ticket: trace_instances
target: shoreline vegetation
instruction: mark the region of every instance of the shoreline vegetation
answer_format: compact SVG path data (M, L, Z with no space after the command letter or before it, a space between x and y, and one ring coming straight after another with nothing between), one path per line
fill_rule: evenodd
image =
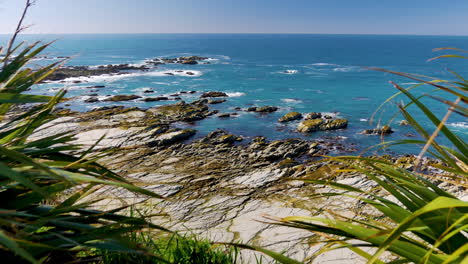
M134 107L108 106L85 112L76 112L56 106L67 102L65 89L53 96L33 95L24 93L43 81L80 80L95 75L116 75L144 71L161 64L205 64L209 58L196 56L147 60L144 65L118 65L61 67L63 60L38 68L30 68L29 64L51 45L14 43L31 2L26 0L26 7L15 34L0 60L0 199L0 254L7 263L320 263L465 263L468 259L467 144L444 125L452 113L468 117L466 107L468 82L453 71L456 81L427 79L417 75L373 69L405 77L445 92L447 97L430 97L446 105L447 114L440 120L410 90L421 85L405 89L392 82L409 103L397 105L405 121L424 139L382 143L382 147L398 144L411 144L422 149L419 155L343 156L335 155L355 152L354 147L343 144L335 138L314 140L290 139L272 141L265 137L244 138L224 130L215 130L205 136L193 139L197 130L179 127L180 123L191 123L215 115L219 118L227 118L238 113L220 113L210 107L230 99L226 93L218 91L205 92L192 102L181 101L184 93L199 94L195 91L182 91L172 98L148 97L155 101L174 100L178 103L143 109ZM317 112L307 113L289 112L276 121L282 123L300 120L296 130L305 133L327 130L347 129L348 120ZM435 131L427 131L409 113L410 106L419 108L435 126ZM264 105L235 110L267 115L279 110L276 106ZM361 132L382 137L393 132L388 125ZM117 95L104 99L111 102L143 99L135 95ZM446 137L454 146L450 148L438 144L438 136ZM195 75L192 71L166 73ZM91 96L86 104L101 100ZM443 55L439 57L457 57L457 55Z

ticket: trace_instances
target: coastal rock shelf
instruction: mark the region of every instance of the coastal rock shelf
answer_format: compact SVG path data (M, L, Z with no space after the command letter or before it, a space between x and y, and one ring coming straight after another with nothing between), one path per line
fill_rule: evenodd
M76 143L81 145L84 150L95 144L97 140L105 136L94 149L101 151L112 149L100 162L135 183L163 196L166 200L148 199L116 187L102 188L95 194L103 198L98 207L113 208L140 201L143 209L160 216L152 218L155 222L171 229L184 232L189 231L210 239L223 242L242 242L265 247L278 252L284 252L291 257L301 260L311 256L321 248L319 242L314 247L309 246L321 239L306 232L289 228L269 225L266 216L282 217L294 215L308 216L321 215L328 210L354 217L358 213L370 209L352 200L334 197L311 199L312 194L328 193L331 189L302 182L299 178L327 179L334 174L339 183L371 190L376 187L358 172L334 173L344 168L336 164L316 161L322 155L338 150L342 153L353 151L352 146L335 141L292 139L270 141L264 137L246 138L221 130L216 130L203 137L197 137L196 130L176 128L174 124L207 118L212 113L207 102L212 99L200 99L191 103L184 102L146 109L118 107L105 107L82 113L72 112L64 110L55 112L60 117L34 134L34 138L42 138L65 132L76 132ZM347 260L358 261L358 256L344 249L336 253L320 255L319 260L328 263L342 263L335 254L343 254ZM324 126L343 127L345 121L314 118L303 122L313 122L317 130ZM255 257L251 251L242 251L241 258L246 263L255 262ZM408 166L404 158L397 160L401 166ZM109 198L114 196L120 199Z

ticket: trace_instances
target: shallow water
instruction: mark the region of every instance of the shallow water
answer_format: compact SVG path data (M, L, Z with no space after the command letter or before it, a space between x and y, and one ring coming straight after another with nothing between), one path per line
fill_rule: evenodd
M224 128L234 133L246 136L264 135L272 139L295 137L315 138L340 136L343 143L356 143L361 150L382 142L379 137L358 134L361 130L375 127L367 122L379 105L396 91L387 81L394 80L404 87L413 85L414 81L391 75L365 69L361 66L370 66L453 79L445 68L456 69L460 74L466 76L468 72L468 60L448 59L432 62L425 60L440 54L432 52L433 48L449 46L468 49L468 37L432 36L327 35L273 35L251 34L142 34L138 35L27 35L22 37L29 41L59 39L43 54L53 59L35 60L37 64L50 63L56 56L73 56L68 65L88 65L92 66L123 63L140 64L150 58L194 55L210 57L208 65L163 65L146 72L138 72L117 76L100 76L92 78L78 78L85 83L73 84L72 79L66 84L55 83L39 85L32 93L51 94L64 87L69 89L68 97L87 95L91 89L85 87L93 85L107 86L92 92L100 95L131 94L146 95L142 92L147 88L151 88L156 92L147 96L169 95L179 91L223 91L229 94L228 102L211 106L221 112L234 112L234 107L262 106L269 105L281 107L278 112L264 115L242 112L235 118L221 119L214 117L189 125L197 129L199 137L216 128ZM292 110L300 112L328 112L350 120L349 127L344 130L314 133L307 135L294 132L297 121L284 125L275 121L282 115ZM71 108L83 111L108 104L135 106L144 108L174 102L140 102L99 103L85 104L82 98L72 101ZM468 121L454 114L449 126L463 137L468 138ZM406 99L400 96L394 103L388 104L376 117L383 125L398 111L395 102ZM395 132L385 140L408 139L408 134L415 134L408 128L393 124ZM431 99L426 100L440 116L447 108ZM190 101L198 98L201 93L180 95L183 100ZM400 153L415 152L406 146L392 149ZM421 86L416 93L427 93L434 89ZM430 124L415 110L416 118L425 125ZM175 72L178 70L194 72L192 76ZM167 76L164 72L173 72L175 76ZM2 35L0 39L3 43L7 36ZM397 115L395 122L403 119Z

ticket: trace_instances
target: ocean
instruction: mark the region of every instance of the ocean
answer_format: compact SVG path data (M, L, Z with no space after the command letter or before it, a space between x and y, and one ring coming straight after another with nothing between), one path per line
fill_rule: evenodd
M274 113L263 115L241 111L237 117L222 119L215 116L190 124L180 123L180 127L190 127L198 130L197 137L205 135L215 129L220 128L245 137L265 136L269 139L300 138L314 139L327 138L355 146L360 152L383 141L379 136L362 135L360 131L390 122L394 132L383 140L415 139L411 128L397 125L402 118L398 113L397 103L409 100L400 96L388 103L375 116L374 122L370 124L370 119L381 103L398 91L388 82L393 80L405 88L414 85L414 81L390 74L367 69L366 67L379 67L391 70L432 76L445 79L455 79L448 69L454 70L464 77L468 76L468 60L449 58L428 62L427 59L443 54L431 49L442 47L468 48L468 37L452 36L353 35L275 34L108 34L91 35L24 35L20 37L28 42L58 40L42 54L45 58L33 61L39 65L52 62L62 55L72 57L67 64L93 66L125 63L139 65L152 58L188 56L194 55L207 57L210 64L188 65L172 64L160 65L146 72L138 72L115 76L100 76L78 79L84 82L49 83L37 85L30 93L39 94L53 94L64 87L68 89L67 97L73 97L69 107L74 110L85 111L108 105L121 105L145 108L171 103L175 101L145 102L141 101L85 103L90 85L103 85L107 87L92 91L101 97L119 94L134 94L144 96L166 96L182 91L197 91L197 93L180 95L187 102L197 99L204 91L222 91L230 95L227 102L210 106L223 113L234 112L236 107L246 108L250 106L276 106L281 109ZM307 112L324 112L349 120L348 129L302 134L295 131L298 121L285 124L277 123L278 118L291 111ZM468 121L454 113L448 123L449 127L464 139L468 138ZM448 108L432 99L424 99L441 118ZM432 126L414 106L410 110L421 123L432 131ZM404 154L418 152L414 148L400 146L392 148L388 152ZM413 91L418 95L434 92L434 87L422 86ZM165 72L177 73L177 70L190 71L195 75L179 74L166 76ZM154 89L154 94L144 94L144 89ZM2 34L0 41L4 44L8 36ZM442 143L446 143L443 138L438 138Z

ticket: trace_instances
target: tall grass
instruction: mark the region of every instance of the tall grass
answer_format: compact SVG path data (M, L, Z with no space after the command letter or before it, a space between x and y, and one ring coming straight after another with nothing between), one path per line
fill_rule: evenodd
M37 69L27 67L32 59L50 45L37 43L29 45L22 43L15 46L11 41L7 53L0 58L0 102L0 253L3 263L21 263L25 261L32 263L64 263L75 259L77 252L91 248L118 252L147 254L147 252L125 239L126 234L146 228L168 231L141 218L124 216L125 207L104 211L90 210L98 200L91 198L94 191L106 184L127 189L133 192L160 199L158 195L134 185L97 163L100 155L92 154L92 148L82 153L73 155L81 147L73 144L73 133L64 133L41 138L33 136L36 131L55 118L53 111L57 104L64 100L65 91L60 91L54 96L41 96L22 93L40 82L60 66L62 61Z
M274 220L275 224L296 228L315 233L323 237L328 244L310 260L325 252L346 248L366 259L368 263L384 263L383 254L392 259L391 263L428 263L432 264L453 263L468 263L468 202L460 200L452 194L438 187L435 182L447 181L451 185L466 190L468 177L468 150L466 142L450 130L445 124L453 113L468 118L467 99L468 81L453 71L454 81L443 80L406 73L394 72L377 68L372 69L406 77L421 83L406 90L394 82L390 82L399 91L397 95L402 95L409 99L407 103L398 105L401 114L421 136L425 140L406 140L383 143L382 148L400 144L410 144L417 148L421 148L420 154L415 159L411 170L404 169L390 161L380 158L357 156L332 157L327 160L342 163L347 168L336 173L358 172L379 187L366 190L338 183L332 180L303 179L304 182L328 187L330 192L319 194L314 198L333 197L337 199L349 198L373 208L374 218L366 215L350 218L335 212L330 212L328 217L287 217ZM424 97L429 97L446 105L447 113L440 119L431 111L431 107L421 101ZM418 97L412 94L410 90L422 85L428 85L434 87L445 95L438 97L428 94ZM428 153L440 161L431 165L439 170L436 176L422 169L423 156ZM416 107L424 113L433 126L432 132L410 114L410 107ZM448 147L438 143L440 137L444 137L452 144ZM294 260L275 258L284 263L294 263ZM461 57L457 55L445 55L438 57ZM452 102L446 98L456 97Z
M151 264L162 263L166 260L168 263L187 264L229 264L237 262L238 252L235 248L218 245L214 245L206 240L200 239L194 236L181 236L176 234L168 236L160 236L155 239L154 236L147 232L133 233L128 236L129 240L138 244L150 251L151 255L133 254L121 254L117 252L101 252L101 264L108 264L130 263L141 264Z

